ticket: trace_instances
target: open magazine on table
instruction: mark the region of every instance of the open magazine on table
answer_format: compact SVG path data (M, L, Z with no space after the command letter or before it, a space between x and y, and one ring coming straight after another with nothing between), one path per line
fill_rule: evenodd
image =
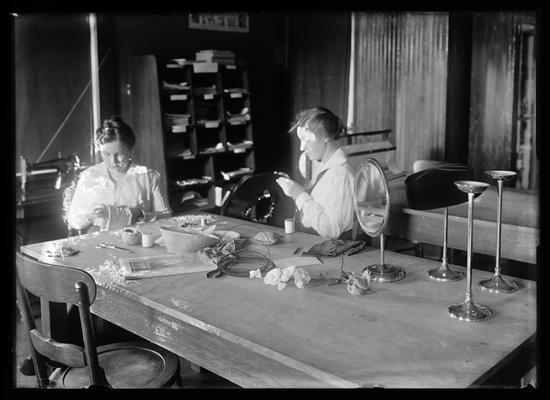
M206 258L199 256L196 252L185 254L168 254L144 257L124 258L120 258L119 262L124 271L125 279L141 279L151 277L165 276L198 272L208 272L217 268L216 264Z

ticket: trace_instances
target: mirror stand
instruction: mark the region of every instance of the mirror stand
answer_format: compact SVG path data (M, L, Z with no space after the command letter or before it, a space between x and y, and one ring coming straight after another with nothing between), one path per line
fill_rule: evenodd
M498 197L497 220L496 254L495 263L494 276L489 279L483 280L478 283L481 289L496 293L512 293L517 291L520 287L517 281L505 279L501 274L500 256L501 248L501 233L502 209L503 181L513 179L517 173L513 171L492 170L485 173L496 180L498 185Z
M444 233L443 248L442 263L440 267L428 271L428 276L433 279L439 281L456 281L460 280L464 278L464 273L452 269L448 266L447 253L448 224L448 207L444 207Z
M467 225L468 231L467 254L467 272L466 276L467 284L466 297L464 302L452 305L447 309L450 316L459 320L476 322L488 320L492 318L493 314L492 310L488 307L484 305L474 303L472 296L471 284L472 280L472 267L471 263L473 248L473 217L474 195L484 192L489 185L485 183L476 181L458 181L454 183L460 190L468 194L468 221Z
M405 277L405 272L399 267L390 264L386 264L384 260L385 238L383 232L380 235L380 264L376 264L370 265L363 269L362 274L364 277L370 279L370 281L382 283L387 282L392 282L400 280Z

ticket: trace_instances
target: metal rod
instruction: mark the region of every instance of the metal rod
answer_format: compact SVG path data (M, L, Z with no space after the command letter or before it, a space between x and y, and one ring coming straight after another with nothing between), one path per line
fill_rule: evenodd
M444 207L444 235L443 246L442 263L447 266L447 250L448 230L448 207Z
M100 113L100 102L99 79L98 56L97 22L96 14L91 12L89 16L90 32L90 51L91 73L92 99L92 116L93 120L91 136L91 145L90 152L91 160L97 161L96 158L94 140L94 133L101 126Z
M472 256L473 234L473 203L474 193L470 192L468 194L468 231L467 254L467 281L466 302L471 302L471 260Z
M500 275L500 255L501 251L500 247L501 243L501 220L502 202L502 198L503 180L499 178L498 183L498 197L497 220L497 232L496 255L495 276Z
M381 234L380 235L380 263L382 269L384 265L384 256L385 242L385 238L383 233Z
M351 18L351 24L350 57L349 75L348 92L348 112L346 124L347 128L354 128L354 116L355 112L354 108L355 92L355 62L354 64L355 56L355 21L356 17L355 13L352 13ZM351 144L351 137L347 137L347 144Z

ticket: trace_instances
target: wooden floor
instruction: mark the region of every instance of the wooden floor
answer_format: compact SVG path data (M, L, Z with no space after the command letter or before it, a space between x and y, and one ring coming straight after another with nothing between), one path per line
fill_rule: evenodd
M238 386L227 380L215 374L200 368L179 357L180 365L180 374L183 388L193 388L197 389L208 388L238 388ZM13 377L13 388L36 388L36 378L33 376L25 376L19 371L19 367L23 361L29 354L29 347L21 320L18 318L16 323L15 338L15 359ZM36 320L37 327L40 328L40 319L39 316Z

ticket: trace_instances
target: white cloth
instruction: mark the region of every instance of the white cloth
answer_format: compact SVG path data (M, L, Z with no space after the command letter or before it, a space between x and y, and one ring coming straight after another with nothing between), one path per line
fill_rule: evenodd
M74 229L83 229L88 227L91 223L103 229L117 229L131 225L131 214L128 207L138 207L143 210L146 221L155 219L160 216L169 216L171 211L160 189L160 173L145 166L132 164L127 171L122 181L117 184L113 181L103 163L99 163L81 172L68 213L68 225ZM90 220L90 214L97 205L107 204L109 217L105 220L101 219Z
M314 187L310 194L303 192L296 199L296 205L302 213L301 222L304 227L314 229L319 235L329 238L337 238L345 231L352 229L354 216L354 202L353 198L354 186L354 171L347 161L346 154L339 148L320 168L318 174L326 170Z

